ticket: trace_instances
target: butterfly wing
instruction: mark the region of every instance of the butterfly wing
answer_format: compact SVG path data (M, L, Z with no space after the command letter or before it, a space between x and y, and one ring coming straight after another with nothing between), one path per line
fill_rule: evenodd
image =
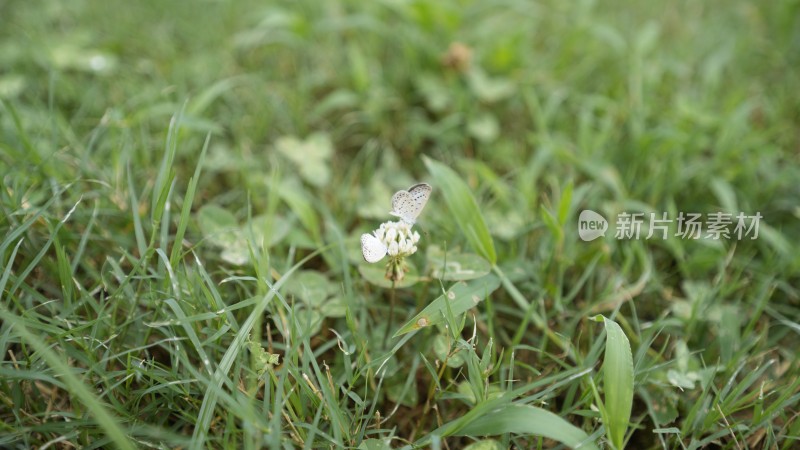
M380 261L387 253L387 247L376 237L373 234L361 234L361 244L362 254L365 260L370 263L374 263Z
M395 193L392 198L392 210L389 214L399 217L408 224L413 225L427 202L432 191L432 187L426 183L420 183L411 187L407 190L402 190Z

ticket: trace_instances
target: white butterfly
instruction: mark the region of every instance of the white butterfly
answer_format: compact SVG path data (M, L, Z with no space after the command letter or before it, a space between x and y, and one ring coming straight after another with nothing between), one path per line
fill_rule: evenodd
M432 191L432 187L426 183L420 183L411 187L407 190L401 190L395 193L392 198L392 210L390 214L398 217L408 224L411 225L415 224L416 219L426 204Z
M361 235L361 247L363 256L366 261L370 263L374 263L379 261L384 258L388 251L388 249L386 245L374 235L365 233Z

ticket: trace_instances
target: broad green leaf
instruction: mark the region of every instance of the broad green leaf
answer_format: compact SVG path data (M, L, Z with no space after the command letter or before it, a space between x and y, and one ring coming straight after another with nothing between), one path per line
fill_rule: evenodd
M386 388L386 394L389 400L390 400L394 403L399 403L408 407L413 408L419 405L419 394L416 388L412 385L409 389L405 389L404 383L392 382Z
M373 438L371 439L367 439L361 442L362 443L358 446L358 450L391 450L390 439L379 439Z
M475 251L486 259L493 265L497 263L497 258L493 241L477 203L466 183L462 180L461 176L445 165L427 157L423 157L425 164L435 180L434 189L441 189L444 198L450 212L452 220L456 222Z
M444 334L438 334L434 340L433 348L437 358L441 361L447 360L447 366L454 368L461 367L465 362L465 351L458 351L452 354L448 357L451 349L448 344L452 341Z
M391 209L391 199L393 192L387 184L379 177L373 177L367 186L360 190L360 197L356 207L359 216L364 218L377 219L381 220L387 218L388 213Z
M438 279L455 281L479 278L487 274L491 271L491 267L490 263L479 255L468 253L462 253L458 251L449 251L445 252L441 247L434 245L429 245L426 256L429 266L431 277Z
M631 349L628 339L620 327L616 322L601 315L597 315L593 320L605 322L606 338L606 343L603 368L604 374L604 406L607 418L606 428L609 439L616 449L622 449L624 444L624 437L627 429L631 414L633 396L634 380L633 366Z
M248 343L249 350L255 359L257 373L259 377L263 376L266 372L272 370L272 367L280 364L280 354L273 354L266 351L259 342L250 340Z
M256 244L260 246L272 247L286 237L291 230L291 225L289 221L280 216L258 215L260 216L253 217L249 225L246 222L242 227L248 231L252 228L252 231L256 240Z
M284 322L284 317L277 315L272 315L273 321L280 332L284 335L289 335L291 327L295 326L302 336L314 336L319 332L324 318L319 312L313 309L308 309L304 307L294 310L293 316L287 316L285 321L294 320L294 324Z
M370 283L383 288L392 288L392 282L386 278L386 266L383 261L373 264L366 263L359 265L358 269L362 276ZM411 286L420 281L420 277L416 268L413 264L406 262L408 270L405 274L404 279L395 283L395 288L403 288Z
M342 297L335 296L335 297L330 298L324 302L319 306L319 310L322 315L326 317L345 317L347 309L346 303Z
M492 275L488 275L477 280L461 281L453 285L447 292L436 299L396 332L394 337L442 322L447 310L446 302L450 302L449 307L454 315L458 315L474 307L500 286L500 279Z
M331 176L329 160L333 152L333 145L327 134L316 133L303 140L290 136L281 137L275 143L275 148L295 165L301 176L308 183L318 187L326 186L330 181Z
M239 226L233 214L219 206L209 205L199 210L197 218L201 231L206 239L212 244L223 249L220 254L221 259L232 264L239 265L246 264L250 259L250 246L252 245L257 248L270 247L276 244L288 234L291 228L289 223L280 216L269 217L264 215L253 218L250 223Z
M250 251L247 240L241 229L232 229L227 235L226 239L230 239L230 242L226 244L217 244L223 248L219 256L222 260L235 265L244 265L250 260Z
M443 83L441 78L437 76L429 74L424 74L414 78L414 83L416 88L420 93L424 99L428 108L436 112L444 111L452 102L450 90L447 85Z
M586 433L555 414L543 409L528 405L508 404L481 416L469 423L454 434L464 436L490 436L511 433L525 435L541 436L558 441L572 448L579 448L583 450L597 450L597 446L591 441Z
M28 84L26 79L24 76L17 74L6 74L0 77L0 98L9 99L13 99L23 92Z
M525 217L530 217L529 213L524 214L518 208L514 209L504 209L495 206L483 209L484 217L492 235L504 241L511 241L527 231L530 227L531 220Z
M464 396L464 397L470 404L475 405L478 401L475 395L475 391L471 386L469 381L463 381L457 385L457 389L458 393ZM488 385L487 394L487 399L490 400L502 396L505 391L499 386L495 384Z
M471 444L464 448L464 450L504 450L504 448L498 441L491 439L485 439L487 440L482 440Z
M483 71L475 67L467 73L467 77L470 89L480 100L491 103L497 101L507 98L513 94L515 90L515 84L508 79L500 78L491 78Z
M286 292L302 301L307 305L317 307L325 302L326 299L337 291L337 286L321 273L313 270L300 271L286 283Z
M236 239L231 235L232 231L238 228L238 223L234 215L227 210L219 206L211 204L203 207L197 212L197 219L200 230L205 238L215 245L224 246L230 245Z
M61 70L72 70L95 73L110 74L114 72L118 66L118 60L114 55L97 50L79 47L71 43L61 42L49 51L52 65Z
M289 180L281 184L280 189L280 194L281 198L290 208L298 218L303 226L310 235L314 242L319 243L322 241L321 234L321 226L317 211L310 197L301 184L293 180Z
M489 113L482 113L470 119L467 124L467 129L471 136L480 141L486 143L494 141L498 137L500 130L500 125L495 116Z

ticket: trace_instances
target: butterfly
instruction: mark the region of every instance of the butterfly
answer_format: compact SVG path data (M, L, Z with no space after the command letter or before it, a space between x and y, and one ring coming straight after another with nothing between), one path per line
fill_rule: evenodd
M365 260L370 263L374 263L380 261L387 254L388 250L386 245L374 235L365 233L361 235L361 244L362 254Z
M410 187L408 190L401 190L395 193L392 198L392 210L390 214L399 218L410 225L414 225L418 216L426 204L432 191L432 187L426 183L420 183Z

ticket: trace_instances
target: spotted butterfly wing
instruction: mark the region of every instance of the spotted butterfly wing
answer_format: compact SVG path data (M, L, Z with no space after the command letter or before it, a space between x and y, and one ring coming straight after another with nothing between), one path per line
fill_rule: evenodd
M392 198L392 210L390 214L398 217L402 220L410 225L415 224L417 218L426 204L432 191L432 187L426 183L420 183L411 187L407 190L401 190L395 193Z
M374 235L365 233L361 235L361 244L362 254L365 260L370 263L374 263L380 261L386 255L388 250L385 244Z

